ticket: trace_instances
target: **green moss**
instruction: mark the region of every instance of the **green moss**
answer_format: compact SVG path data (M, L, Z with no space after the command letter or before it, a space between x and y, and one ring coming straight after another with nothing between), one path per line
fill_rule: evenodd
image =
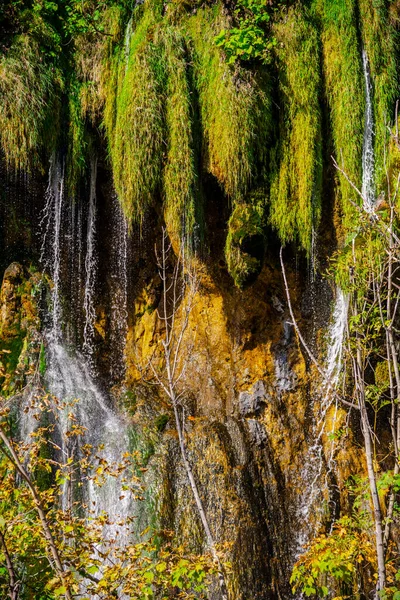
M275 168L272 176L270 197L271 207L270 219L283 242L297 239L302 247L310 252L313 229L318 227L321 209L321 170L322 166L321 145L321 121L320 98L321 83L320 64L320 53L318 32L305 9L295 8L290 11L286 18L274 27L278 42L277 53L281 99L280 140L275 155Z
M165 127L164 106L165 69L161 43L154 37L154 26L158 17L151 4L147 3L144 11L144 15L134 30L130 43L129 56L125 65L125 53L120 49L119 54L112 58L112 79L113 89L108 90L106 101L105 125L108 137L115 187L128 222L141 220L147 207L151 202L161 185L161 177L164 152Z
M356 2L352 0L314 0L314 7L321 22L324 72L326 87L326 94L330 112L330 120L336 159L355 185L360 186L361 180L361 165L364 118L364 86L357 26ZM340 186L338 190L344 230L351 230L354 224L354 210L352 202L360 202L355 193L343 176L338 175Z
M399 90L399 82L396 63L397 53L398 35L389 18L387 3L382 0L372 2L368 0L359 0L361 29L363 41L369 61L371 76L373 82L375 133L375 159L376 181L378 185L383 182L385 175L384 158L387 150L388 134L388 127L393 124L395 103Z
M265 197L262 191L252 195L246 202L236 204L229 220L228 225L228 232L225 249L225 254L227 262L228 270L234 281L237 287L242 288L247 284L252 282L258 275L262 269L264 251L265 203Z
M178 29L171 27L163 27L160 32L163 40L167 73L167 92L166 117L168 132L168 146L166 162L163 173L165 201L164 208L165 221L171 239L185 240L187 246L192 247L195 226L198 219L199 208L198 204L199 198L193 136L191 91L187 75L188 59L185 39Z
M21 34L15 38L7 53L0 56L0 143L7 163L18 168L30 168L38 157L38 152L46 136L44 126L49 125L47 117L53 106L55 100L57 87L60 83L57 72L46 63L41 54L40 44L29 34ZM53 120L52 126L53 132L55 124Z
M400 127L400 123L399 121L393 129L390 138L388 146L387 160L388 180L390 192L388 195L392 197L395 201L396 206L398 211L400 208L400 194L397 193L395 198L394 196L398 186L397 183L400 171L400 149L398 132Z
M82 108L80 94L81 86L75 79L70 83L68 97L68 134L67 171L67 186L70 193L73 194L80 178L84 174L86 165L86 152L88 144L87 133Z
M253 72L239 67L235 69L226 64L220 51L215 45L215 37L227 23L227 18L219 1L214 8L202 8L187 19L187 29L192 41L195 80L199 95L200 113L204 137L203 160L206 169L215 176L229 197L238 198L244 195L255 181L260 169L265 162L272 123L268 76L263 70Z

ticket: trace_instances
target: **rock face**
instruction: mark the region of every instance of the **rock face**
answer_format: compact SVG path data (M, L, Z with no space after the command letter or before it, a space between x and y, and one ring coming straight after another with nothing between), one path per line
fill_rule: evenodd
M31 274L19 263L14 262L5 270L0 293L0 372L1 394L7 396L20 391L28 380L39 368L38 364L41 344L41 321L39 315L40 300L44 289L43 277L38 272Z
M280 276L272 264L266 266L255 284L242 293L220 283L204 271L199 273L201 284L191 311L179 359L185 370L180 386L187 448L213 534L225 550L232 567L228 578L231 595L236 600L269 600L292 597L289 582L290 570L310 525L300 517L304 514L305 468L314 423L307 368L283 307ZM142 377L150 358L162 367L161 341L165 333L156 308L161 310L159 280L146 275L145 284L129 309L129 326L126 349L126 378L113 390L124 402L130 420L134 445L144 458L146 495L137 510L138 531L150 523L162 529L173 529L179 538L197 551L205 550L204 534L182 462L171 408L159 387L147 384ZM3 350L3 394L9 395L21 389L38 367L41 342L40 310L47 287L40 273L31 274L21 265L13 262L5 272L1 292L1 342ZM218 600L219 593L217 587L210 589L209 600ZM342 450L347 466L352 456L347 447ZM295 295L300 290L293 285Z
M333 485L318 497L319 510L309 504L307 489L316 471L308 452L315 442L315 416L318 394L290 323L276 254L272 249L257 280L242 291L234 287L221 258L223 245L216 234L215 247L203 261L195 263L198 286L179 355L179 368L185 367L179 386L187 449L214 537L224 550L232 566L227 580L233 600L275 600L291 598L289 579L292 566L311 528L330 519L329 508L321 515L321 506L340 506L340 492L333 496L331 489L341 489L344 479L358 462L349 440L340 440L335 461L338 466ZM126 310L118 312L127 320L117 331L127 331L123 365L110 377L110 366L117 355L114 337L107 342L117 300L105 288L114 276L109 259L111 240L97 252L98 277L95 288L95 329L98 335L94 343L95 372L103 387L113 392L130 423L132 448L142 456L145 493L136 515L138 531L149 525L174 531L178 538L197 551L206 550L205 538L181 458L171 406L148 370L150 360L162 371L164 367L161 342L165 335L165 326L160 316L163 308L162 293L154 253L154 243L160 239L157 219L150 215L141 232L130 236L126 274L128 285ZM30 272L25 265L13 263L5 270L0 299L0 337L2 394L8 396L19 393L37 370L42 346L41 332L49 309L45 301L49 286L39 272ZM71 293L72 265L78 263L79 254L71 264L65 248L60 254L63 266L59 283L63 306L63 325L67 331L81 314L75 304L83 294L75 296ZM308 284L288 265L288 274L294 307L301 307ZM106 217L111 195L103 194L98 205L101 236L107 235ZM326 436L322 440L322 474L330 448ZM309 320L297 309L298 320L306 336L309 332ZM315 314L325 315L330 302L320 292L322 307L314 309ZM210 589L209 600L219 600L218 587ZM80 348L78 328L70 336ZM66 237L67 250L73 248L70 238ZM322 332L322 323L316 323L317 330Z
M251 391L240 392L238 400L239 410L241 416L246 417L253 416L251 415L259 416L264 407L271 399L270 395L267 393L264 382L260 380L253 386Z
M182 383L186 441L212 529L219 542L228 545L232 572L229 586L235 600L291 598L289 582L290 570L307 528L301 520L301 498L304 491L303 471L308 449L307 443L313 431L307 370L284 308L280 274L274 264L268 264L251 288L240 292L204 273L190 318L180 357L185 364L185 374ZM156 487L157 511L162 526L175 529L180 537L190 544L194 540L197 548L204 548L204 537L180 457L173 420L169 420L148 466L158 474ZM156 385L151 400L142 389L141 376L149 359L158 353L163 332L155 310L144 313L139 296L136 314L128 333L126 386L136 391L138 407L134 419L136 430L154 424L158 411L169 411L163 395ZM219 598L217 589L209 598ZM299 294L300 288L293 286L294 293ZM149 414L149 403L154 413Z

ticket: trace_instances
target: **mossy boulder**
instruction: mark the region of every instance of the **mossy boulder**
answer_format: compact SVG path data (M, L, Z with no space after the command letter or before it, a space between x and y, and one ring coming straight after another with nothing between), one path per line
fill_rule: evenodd
M235 206L228 223L228 232L225 249L225 254L227 262L228 270L234 281L237 287L242 288L254 281L260 273L262 268L265 248L264 223L264 206L262 200L258 199L253 203L240 203Z

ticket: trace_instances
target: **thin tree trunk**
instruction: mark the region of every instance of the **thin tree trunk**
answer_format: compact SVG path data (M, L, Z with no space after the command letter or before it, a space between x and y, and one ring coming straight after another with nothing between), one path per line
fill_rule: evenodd
M20 584L16 575L14 568L6 543L4 535L0 530L0 546L2 549L5 556L6 566L8 572L9 578L9 596L11 600L18 600Z
M376 475L373 462L373 454L371 437L369 427L370 427L366 408L362 402L361 409L361 422L365 448L369 484L373 507L375 530L375 542L378 567L378 576L377 591L383 590L386 586L385 546L384 541L384 537L382 525L382 515L376 481Z

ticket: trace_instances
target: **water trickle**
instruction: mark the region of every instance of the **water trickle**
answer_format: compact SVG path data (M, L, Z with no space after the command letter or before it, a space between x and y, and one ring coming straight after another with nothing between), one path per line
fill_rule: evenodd
M53 283L52 296L52 336L56 339L61 337L62 315L60 290L61 282L61 237L62 215L64 199L64 164L53 155L50 164L48 184L45 196L45 205L40 225L42 232L41 262L45 269L50 275Z
M126 220L117 197L113 195L112 220L111 227L113 243L110 260L111 266L111 275L110 279L111 285L110 328L110 341L113 352L111 364L111 379L119 379L123 377L125 370L125 363L124 356L128 317L127 305L128 299L128 241L129 237L127 221Z
M338 385L342 367L342 359L343 347L346 334L349 300L348 295L344 294L341 289L337 287L335 305L328 337L329 341L325 364L325 371L328 381L323 383L317 393L314 408L316 407L312 429L312 444L308 450L306 462L302 474L302 481L307 484L307 490L300 499L298 511L301 518L306 525L299 533L296 543L296 555L300 554L314 526L318 526L318 516L322 517L321 507L323 499L329 499L329 474L334 467L334 457L335 443L333 435L335 428L337 412L337 398L332 392ZM324 434L330 439L330 447L327 455L322 443ZM332 407L334 412L331 421L330 431L326 431L328 413ZM314 524L310 525L310 517L312 513Z
M84 311L85 315L84 330L84 336L82 349L89 362L90 367L93 368L95 321L96 317L95 306L94 302L97 270L96 237L96 193L97 171L97 158L92 158L91 165L90 182L89 203L87 225L87 238L85 265L86 276L84 294Z
M128 22L125 32L124 46L125 50L125 68L127 68L128 63L130 55L130 44L133 31L133 17L131 16Z
M373 95L372 84L370 74L368 58L364 47L362 50L362 60L365 85L365 108L364 133L362 159L362 194L364 201L364 209L369 212L373 212L375 203L374 174L374 131L373 108Z

